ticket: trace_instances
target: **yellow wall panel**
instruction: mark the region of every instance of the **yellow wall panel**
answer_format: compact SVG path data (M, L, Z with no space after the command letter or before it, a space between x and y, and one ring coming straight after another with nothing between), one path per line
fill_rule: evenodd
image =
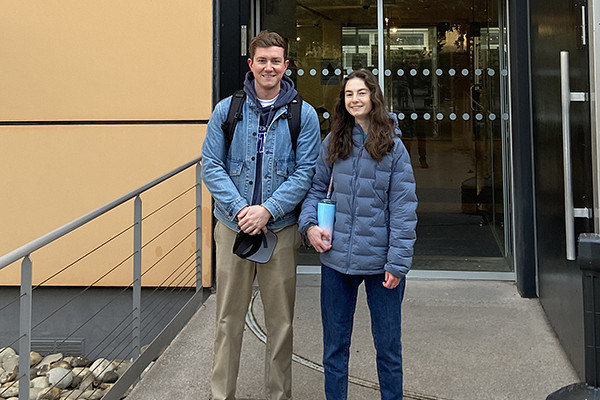
M0 127L0 170L2 174L2 189L0 193L0 254L5 254L113 200L199 156L206 125L119 125L115 126L34 126ZM128 286L131 282L131 255L133 239L133 200L95 221L33 254L35 284L81 286L95 283L104 286ZM143 266L145 274L142 283L146 286L160 285L176 266L195 251L195 189L195 168L193 167L177 177L142 195L143 209ZM210 273L210 253L211 245L210 196L203 196L203 275ZM0 283L10 285L19 284L19 267L14 265L0 272ZM109 244L95 251L65 272L47 281L59 270L113 237ZM157 235L179 219L177 223L163 234ZM104 273L114 267L115 271L103 277ZM190 284L188 267L188 279L177 282ZM176 197L170 205L161 207ZM210 275L205 280L210 286Z
M71 120L133 120L208 119L212 108L212 0L174 0L170 1L142 0L3 0L0 16L0 58L0 121Z

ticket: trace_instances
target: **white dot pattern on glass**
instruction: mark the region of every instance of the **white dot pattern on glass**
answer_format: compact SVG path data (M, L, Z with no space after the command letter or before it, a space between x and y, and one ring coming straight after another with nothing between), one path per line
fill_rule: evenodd
M444 75L451 77L455 77L458 73L453 67L446 70L437 67L434 72L427 68L420 70L414 68L408 69L399 68L395 71L388 69L383 70L386 77L391 77L395 74L400 77L408 75L415 77L421 74L426 78L433 74L443 79ZM422 119L428 121L434 118L438 121L442 121L446 117L453 121L460 119L458 115L452 112L448 113L440 112L433 114L426 112L422 113L418 112L412 112L407 115L400 111L397 115L399 120L404 120L407 118L414 120ZM496 70L492 68L482 69L478 68L472 71L466 68L461 69L456 78L468 77L471 72L481 80L485 72L489 77L493 77L498 73L502 76L508 76L508 69ZM478 121L483 121L486 117L490 121L495 121L499 116L495 113L491 112L477 113L466 112L459 115L465 122L473 118ZM339 67L332 71L327 68L323 68L320 72L323 77L334 75L339 76L352 73L353 69L348 67L345 71ZM307 70L301 68L296 71L287 69L284 75L291 76L295 73L297 76L302 77L307 73L313 77L319 74L318 70L314 68ZM501 118L505 121L510 119L509 113L501 113ZM331 116L329 112L325 112L321 115L325 119L329 119ZM375 67L372 71L375 76L379 75L379 70Z
M420 73L424 76L429 76L433 73L430 69L426 68L420 71L416 69L405 70L400 68L395 71L388 69L384 70L384 75L388 77L392 76L394 73L399 76L403 76L408 73L412 76L416 76ZM437 68L434 72L436 76L441 77L445 75L452 76L457 76L457 71L453 68L449 68L446 72L443 69ZM337 68L331 72L328 68L323 68L320 73L324 76L329 76L330 74L341 75L344 70ZM486 71L489 76L495 76L497 72L494 68L487 68ZM467 77L471 72L469 69L465 68L460 71L461 76ZM483 70L478 68L473 71L474 76L483 76ZM307 71L312 76L317 76L317 70L313 68ZM503 76L508 76L508 71L506 68L498 71ZM301 68L297 70L297 75L302 76L307 72ZM371 71L375 75L379 75L379 70L375 68ZM353 72L353 68L347 68L346 73L349 74ZM290 70L286 70L286 75L291 75L294 73Z

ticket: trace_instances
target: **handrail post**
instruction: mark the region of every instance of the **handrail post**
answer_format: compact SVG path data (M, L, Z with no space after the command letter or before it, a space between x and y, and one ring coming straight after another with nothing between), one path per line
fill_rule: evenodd
M196 292L201 291L203 286L202 277L202 187L201 168L201 164L199 161L196 165Z
M135 198L134 205L134 246L133 269L133 311L132 315L133 321L132 329L133 343L133 356L135 360L140 356L141 352L141 268L142 256L141 252L142 242L142 201L139 195Z
M21 265L20 309L19 324L20 328L19 351L19 374L21 375L19 379L19 400L30 400L30 373L31 329L32 305L32 262L28 254L24 258Z

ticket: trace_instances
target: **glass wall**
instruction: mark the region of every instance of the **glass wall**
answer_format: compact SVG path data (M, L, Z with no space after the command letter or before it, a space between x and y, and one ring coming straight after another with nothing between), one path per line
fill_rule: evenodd
M264 0L256 7L260 28L280 32L289 42L291 64L287 74L295 81L300 94L316 108L320 119L322 136L329 131L329 120L344 76L355 69L368 68L381 79L389 111L397 116L403 135L403 141L410 153L417 183L419 225L414 268L429 269L491 271L511 271L505 237L505 178L508 165L503 145L509 114L506 110L506 93L501 91L509 73L505 65L506 54L502 5L495 1L465 1L451 2L396 0L393 4L385 2L382 20L378 21L377 6L384 3L367 0L308 0L301 2L278 0ZM318 259L306 249L301 263L318 265ZM383 52L379 48L379 34L383 34Z

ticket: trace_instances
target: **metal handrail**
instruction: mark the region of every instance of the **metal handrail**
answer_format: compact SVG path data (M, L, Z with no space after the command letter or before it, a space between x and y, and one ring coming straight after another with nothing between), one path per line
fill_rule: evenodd
M113 201L70 222L0 257L0 270L15 262L20 260L29 255L33 252L61 237L71 232L85 224L126 202L134 198L140 194L157 185L197 163L201 162L201 157L197 158L150 182L118 198Z
M196 266L196 293L152 343L152 351L141 357L140 336L141 288L141 252L142 248L141 237L142 207L141 194L196 164L196 254L201 254L201 180L200 176L201 166L201 157L197 158L101 207L78 218L57 229L34 240L0 257L0 270L21 259L21 274L19 316L19 371L27 371L30 366L32 303L32 278L33 264L30 257L32 253L130 200L134 198L134 241L133 264L134 280L132 284L133 293L132 311L133 317L132 332L135 361L128 371L120 378L122 382L114 386L105 396L107 400L116 400L121 398L125 389L131 385L148 362L148 357L157 355L162 345L171 340L176 333L191 316L195 309L202 303L206 296L198 282L198 278L201 274L201 264ZM18 380L19 400L29 400L30 375L22 373Z

